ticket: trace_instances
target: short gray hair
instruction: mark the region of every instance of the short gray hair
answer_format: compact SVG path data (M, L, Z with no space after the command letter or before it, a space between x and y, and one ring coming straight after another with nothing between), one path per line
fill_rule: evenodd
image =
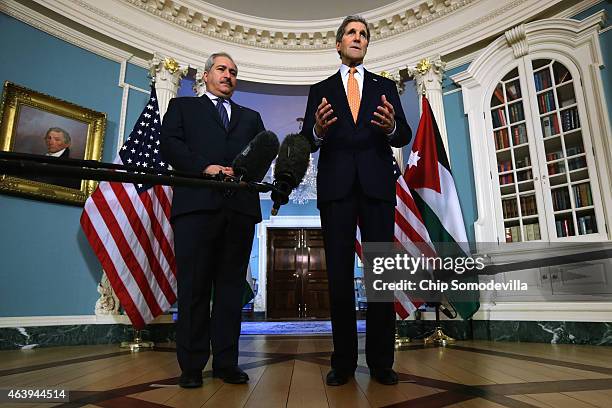
M370 30L368 24L364 18L358 15L348 15L343 21L337 30L336 35L336 43L342 42L342 40L347 25L352 22L356 22L363 23L366 28L366 37L369 42L370 38Z
M64 143L66 144L70 144L71 142L71 138L68 132L65 130L59 127L52 127L47 130L47 131L45 135L45 139L49 134L51 132L58 132L63 134Z
M214 60L218 57L224 57L229 59L230 60L237 66L235 62L231 56L228 53L224 52L217 52L219 53L214 53L210 55L206 61L204 68L204 72L209 72L213 66L214 64Z

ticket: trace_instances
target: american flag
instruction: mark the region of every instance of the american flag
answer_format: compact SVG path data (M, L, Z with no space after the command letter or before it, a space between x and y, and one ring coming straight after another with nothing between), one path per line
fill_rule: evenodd
M394 241L398 242L406 249L408 253L414 256L420 256L423 251L428 252L427 250L431 241L427 230L424 224L423 219L415 203L407 184L406 175L402 175L399 166L394 159L394 174L398 177L396 183L396 199L395 220ZM424 302L415 299L411 299L402 291L395 291L394 295L395 297L394 305L396 313L403 319L407 318L411 312L412 313L420 307ZM356 248L356 252L360 259L362 258L361 235L359 227L357 227Z
M177 287L173 235L169 220L172 200L172 189L167 186L111 182L102 182L86 202L81 218L81 225L115 292L134 327L140 329L170 308L176 300ZM155 86L152 84L150 98L133 129L116 158L115 163L151 169L167 169L168 165L162 159L159 148L161 121Z

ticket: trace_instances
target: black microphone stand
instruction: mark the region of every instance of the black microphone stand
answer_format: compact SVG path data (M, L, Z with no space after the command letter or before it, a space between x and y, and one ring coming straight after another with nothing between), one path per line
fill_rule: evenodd
M86 160L70 159L60 159L44 156L10 152L0 152L0 174L12 175L16 177L42 174L89 180L108 181L127 183L137 183L149 185L161 185L203 187L234 190L249 189L259 192L266 192L279 190L271 183L255 182L246 182L238 178L220 174L215 176L171 170L152 169Z

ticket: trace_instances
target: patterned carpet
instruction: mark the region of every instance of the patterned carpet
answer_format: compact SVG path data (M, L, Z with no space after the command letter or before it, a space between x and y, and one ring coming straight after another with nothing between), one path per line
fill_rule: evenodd
M280 322L260 321L258 322L242 322L241 334L247 335L262 334L320 334L331 334L331 321L286 321ZM365 320L357 320L357 328L358 332L363 333L365 332Z

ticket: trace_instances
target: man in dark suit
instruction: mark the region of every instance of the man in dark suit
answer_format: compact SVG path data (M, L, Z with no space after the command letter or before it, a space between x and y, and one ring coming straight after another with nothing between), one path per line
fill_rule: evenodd
M171 218L174 234L178 281L177 359L182 370L179 385L187 389L202 386L202 371L207 363L212 345L213 361L213 375L233 384L246 383L249 376L238 367L238 343L240 331L242 301L255 224L262 220L258 193L250 191L238 191L234 193L210 188L174 187ZM212 54L206 63L203 77L207 91L200 98L187 97L171 99L163 121L161 135L161 151L165 160L177 170L213 175L217 174L234 175L230 164L238 154L264 127L260 115L255 111L238 105L230 99L236 87L237 66L227 53ZM212 314L210 310L211 288L214 288Z
M336 33L336 48L342 61L341 69L330 77L312 86L309 94L302 133L310 139L314 151L320 148L317 182L318 201L324 237L328 276L334 350L331 361L332 368L326 379L327 385L343 385L352 377L357 365L357 340L354 289L354 255L357 220L360 226L362 240L370 242L392 242L394 233L395 185L394 164L391 147L403 147L411 139L411 131L406 121L394 82L365 70L362 65L371 36L366 21L358 16L347 16ZM395 315L392 303L372 303L368 304L366 322L366 359L372 377L382 384L397 384L397 374L393 371Z

